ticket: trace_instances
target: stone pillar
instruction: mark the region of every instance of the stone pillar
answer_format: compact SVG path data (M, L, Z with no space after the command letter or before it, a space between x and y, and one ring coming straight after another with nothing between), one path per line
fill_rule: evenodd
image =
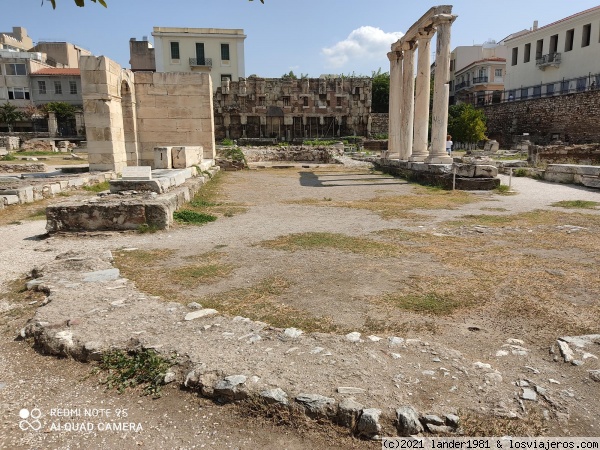
M434 24L437 28L436 59L432 116L432 140L431 151L425 162L435 164L452 164L452 158L447 154L445 146L447 133L448 117L449 88L450 68L450 57L451 25L456 16L448 14L440 14L434 18Z
M400 123L401 107L402 85L402 52L389 52L387 55L390 62L390 82L389 105L388 150L386 156L387 159L398 159L400 156Z
M58 128L56 114L53 112L49 112L48 115L48 129L50 137L54 137L58 136Z
M430 28L428 29L420 30L417 36L418 54L415 100L414 123L414 137L412 150L412 154L409 160L415 162L421 162L425 161L429 154L428 149L429 103L430 103L430 59L431 39L436 30Z
M404 161L408 161L412 153L413 133L414 111L414 71L415 45L415 41L410 41L403 44L403 79L401 115L400 138L400 160Z

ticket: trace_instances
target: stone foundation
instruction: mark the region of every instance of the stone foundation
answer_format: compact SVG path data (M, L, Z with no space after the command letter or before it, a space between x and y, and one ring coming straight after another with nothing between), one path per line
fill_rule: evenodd
M336 157L344 155L343 144L337 146L298 146L276 147L246 148L241 148L248 162L283 161L308 162L327 164L336 163Z

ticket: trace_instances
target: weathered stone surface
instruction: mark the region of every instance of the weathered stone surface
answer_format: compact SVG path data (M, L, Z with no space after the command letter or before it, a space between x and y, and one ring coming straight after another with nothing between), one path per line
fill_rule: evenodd
M298 338L302 333L303 335L303 331L292 327L293 328L288 328L284 330L284 334L283 332L284 337L293 339Z
M427 424L431 424L441 426L441 425L445 425L445 421L440 418L439 416L431 414L427 414L429 415L423 415L421 418L421 422Z
M203 309L191 312L187 314L186 315L184 319L185 321L189 321L200 318L209 316L214 315L218 313L218 311L214 309L206 308L207 309Z
M350 341L351 342L360 342L361 340L361 333L357 332L353 332L349 333L345 336L346 340Z
M83 282L104 282L117 280L120 276L120 271L116 268L112 268L114 269L109 269L93 272L83 274Z
M354 429L356 425L357 420L360 414L363 409L363 405L359 403L352 398L348 398L341 401L338 407L338 416L337 414L338 421L341 425L349 428Z
M288 396L286 392L279 388L272 389L263 391L258 394L264 399L266 403L271 404L278 403L284 405L288 405L289 403Z
M358 422L357 426L357 430L358 434L364 436L368 437L372 437L378 435L381 431L381 426L379 422L379 419L382 412L380 409L371 408L367 409L363 409Z
M600 370L593 370L589 371L589 376L593 381L600 382Z
M402 406L396 410L397 425L397 430L400 436L408 436L415 435L419 433L424 431L421 423L419 420L418 415L415 409L410 406Z
M537 401L537 394L535 390L530 388L523 388L523 392L521 396L522 399L532 401Z
M460 423L460 417L454 414L447 414L445 417L445 421L447 425L456 428L458 427Z
M335 399L323 396L316 394L309 394L301 393L295 398L296 402L300 403L310 415L330 415L333 407L335 403Z
M557 344L563 357L564 361L568 363L572 361L574 357L574 353L573 352L567 343L562 340L557 340Z
M229 400L239 400L244 398L247 396L247 392L243 390L243 386L248 378L243 375L231 375L217 382L214 386L214 395L218 398Z
M365 389L353 387L337 387L337 392L341 394L360 394L365 392Z
M454 430L452 427L444 425L441 426L433 424L428 423L426 426L427 430L431 433L436 434L448 434L453 432Z

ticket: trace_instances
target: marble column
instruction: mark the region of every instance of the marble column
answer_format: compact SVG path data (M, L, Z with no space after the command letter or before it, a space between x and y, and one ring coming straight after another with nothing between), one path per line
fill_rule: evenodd
M58 136L58 126L56 114L53 112L49 112L48 115L48 127L49 135L50 137L54 137Z
M390 84L389 103L388 148L386 155L386 159L398 159L400 156L400 126L402 86L402 52L395 51L387 54L390 64Z
M431 150L425 162L435 164L452 164L452 159L446 152L446 142L448 119L450 64L451 25L456 16L448 14L442 14L434 17L434 25L437 29L436 59L433 102L432 115L432 139Z
M415 162L421 162L425 161L429 154L428 149L428 138L430 95L430 64L431 40L436 29L428 28L419 31L417 35L418 56L415 99L414 124L414 136L413 141L412 154L409 160Z
M415 85L414 78L415 42L410 41L403 44L403 68L402 72L403 78L403 84L401 114L400 139L400 160L404 161L408 161L412 153L413 133L414 111L414 89Z

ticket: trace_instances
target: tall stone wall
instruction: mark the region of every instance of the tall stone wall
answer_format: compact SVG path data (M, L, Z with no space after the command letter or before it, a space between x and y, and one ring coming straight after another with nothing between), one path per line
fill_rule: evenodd
M388 134L389 128L389 113L372 113L371 116L372 116L371 133L372 135L383 134Z
M90 169L98 171L111 170L119 172L126 166L145 165L154 166L154 147L171 146L202 146L204 150L203 159L215 159L215 151L212 89L210 75L201 73L171 73L133 72L123 69L116 63L105 57L82 56L80 61L84 110Z
M534 99L496 104L485 106L484 110L487 120L488 136L499 141L502 147L511 147L514 136L521 136L525 133L529 133L529 140L535 144L544 145L555 140L559 140L573 144L580 144L600 142L600 127L598 118L600 117L600 90L595 90L546 98Z
M164 146L203 146L204 150L203 159L215 159L215 152L212 87L210 75L206 73L167 73L135 72L135 90L139 147L140 147L140 165L154 165L153 148Z

